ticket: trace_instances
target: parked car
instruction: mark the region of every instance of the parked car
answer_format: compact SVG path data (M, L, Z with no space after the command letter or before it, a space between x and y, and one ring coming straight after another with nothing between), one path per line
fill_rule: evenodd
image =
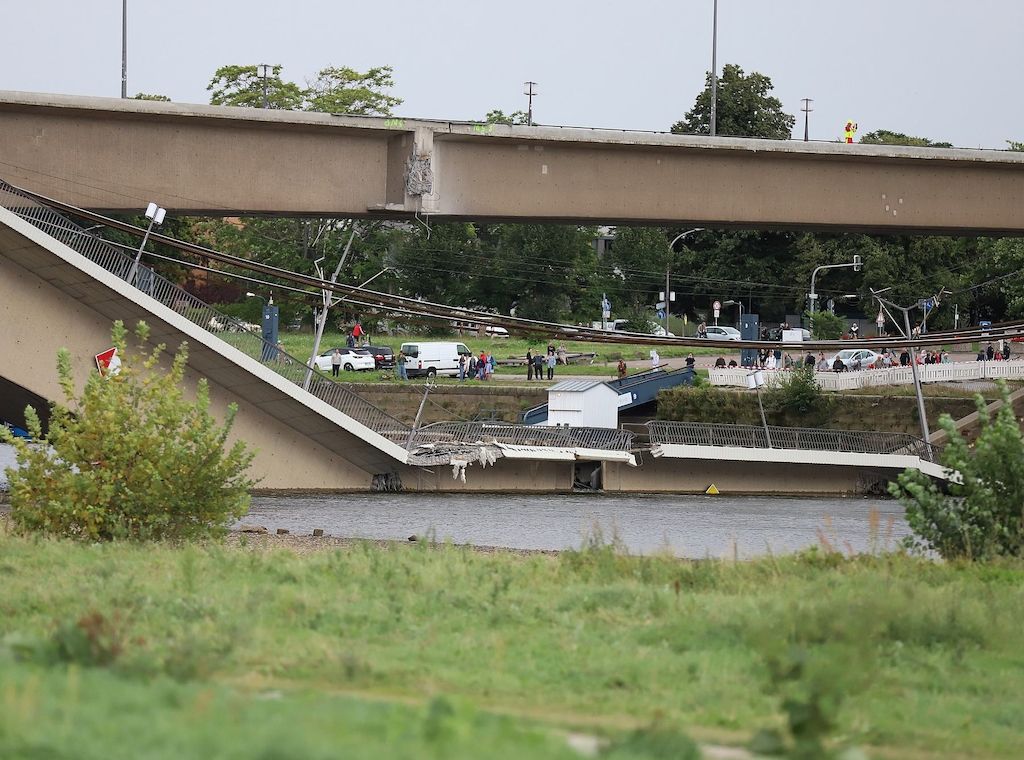
M509 333L506 328L499 326L491 326L489 325L485 327L485 333L488 337L495 338L510 338Z
M394 367L395 363L395 355L392 348L388 346L372 346L368 345L356 350L365 351L374 357L376 369L390 369Z
M463 343L423 341L419 342L403 343L400 350L407 356L406 369L407 375L411 378L421 376L432 378L437 375L454 377L458 375L460 355L472 356L472 352Z
M736 341L741 340L741 333L735 328L726 326L708 325L706 329L708 339Z
M340 351L342 359L341 367L346 371L362 371L375 369L375 361L374 356L364 349L338 347L337 349L332 348L318 356L316 360L317 369L324 372L330 372L332 368L332 357L335 350Z
M829 358L829 366L833 366L837 357L841 360L849 371L856 368L863 369L867 369L874 368L876 360L880 359L882 355L868 349L845 349ZM859 367L854 366L859 363Z

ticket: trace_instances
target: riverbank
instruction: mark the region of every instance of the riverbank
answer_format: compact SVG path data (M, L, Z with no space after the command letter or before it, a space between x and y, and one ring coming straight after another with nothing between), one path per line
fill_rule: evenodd
M659 736L681 751L690 737L722 744L745 745L763 728L785 729L785 703L820 716L829 741L866 746L875 757L1017 757L1024 692L1021 670L1024 564L962 566L889 555L850 557L823 547L807 554L742 562L629 556L594 537L581 549L558 553L483 552L449 545L327 541L306 555L277 547L298 538L199 545L85 545L0 534L0 568L4 585L0 618L0 679L5 685L5 709L0 712L0 756L116 756L128 745L138 757L173 745L177 756L264 755L283 757L478 757L484 745L493 757L578 757L565 737L580 730L631 757L651 757Z

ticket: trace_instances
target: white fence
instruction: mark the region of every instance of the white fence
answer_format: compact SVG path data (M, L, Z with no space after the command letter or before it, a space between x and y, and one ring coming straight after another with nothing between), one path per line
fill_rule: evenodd
M930 383L941 382L956 382L997 378L1024 379L1024 360L1014 359L1007 361L979 361L924 365L917 365L922 382ZM823 390L839 391L876 386L912 384L913 380L911 366L898 366L887 368L841 372L815 371L815 379ZM710 368L709 378L712 385L747 387L747 377L750 370L740 367L728 368ZM789 370L764 370L766 383L770 385L786 375Z

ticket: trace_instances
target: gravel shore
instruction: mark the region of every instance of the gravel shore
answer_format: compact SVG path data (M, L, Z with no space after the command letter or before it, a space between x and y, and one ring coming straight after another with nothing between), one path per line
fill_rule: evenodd
M421 540L409 541L378 540L329 536L317 536L292 534L256 533L239 530L232 530L224 540L228 546L243 548L252 551L264 551L278 549L285 549L301 555L328 550L344 550L368 543L383 549L401 550L421 544ZM524 556L535 555L558 555L558 551L550 550L513 549L501 547L466 545L454 545L460 548L464 548L481 553L504 553ZM438 547L445 544L431 544Z

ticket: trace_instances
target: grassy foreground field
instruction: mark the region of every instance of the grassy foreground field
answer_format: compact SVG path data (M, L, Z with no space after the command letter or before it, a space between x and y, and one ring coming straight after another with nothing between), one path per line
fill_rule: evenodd
M0 535L0 758L208 757L316 758L339 757L579 757L565 739L570 729L599 737L606 757L687 757L687 739L743 745L760 729L783 726L783 699L813 720L835 721L829 741L857 744L882 757L1019 757L1024 726L1024 565L948 566L892 555L847 558L823 553L742 563L627 557L602 544L556 556L482 553L454 547L356 545L308 555L223 546L81 545Z

